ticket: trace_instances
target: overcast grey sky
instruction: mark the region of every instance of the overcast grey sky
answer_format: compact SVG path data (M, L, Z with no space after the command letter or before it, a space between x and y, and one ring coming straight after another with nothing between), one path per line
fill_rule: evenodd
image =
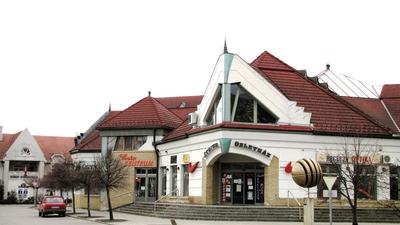
M114 110L122 110L146 96L150 89L154 97L203 94L218 56L222 53L224 40L226 36L229 51L238 54L249 63L266 50L297 69L307 69L309 75L316 75L324 69L326 63L330 63L332 70L351 76L370 84L399 83L400 21L400 1L289 1L285 0L273 1L171 1L136 1L34 0L8 1L0 0L0 122L5 133L14 133L27 127L33 134L74 136L78 132L83 132L106 110L110 101Z

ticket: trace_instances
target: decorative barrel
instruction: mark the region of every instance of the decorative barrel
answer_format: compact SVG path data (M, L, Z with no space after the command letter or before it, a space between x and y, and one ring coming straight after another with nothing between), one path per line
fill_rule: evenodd
M318 184L322 177L322 171L321 167L319 163L311 159L302 159L298 161L297 161L293 167L292 172L292 177L296 184L297 184L302 187L306 188L310 188L315 186Z

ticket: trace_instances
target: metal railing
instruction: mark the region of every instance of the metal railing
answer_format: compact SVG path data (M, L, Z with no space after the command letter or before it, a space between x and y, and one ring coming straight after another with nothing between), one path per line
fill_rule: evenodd
M296 203L297 203L299 211L299 219L301 219L302 213L301 214L302 210L302 206L300 202L298 200L293 194L290 190L288 190L287 199L287 206L290 207L290 198L291 200L290 196L290 194Z
M179 191L177 188L175 189L168 194L160 197L160 198L155 201L154 202L154 206L153 213L155 213L157 209L157 203L163 200L164 199L174 196L174 197L176 196L176 202L178 202L180 200ZM175 195L173 195L174 193Z

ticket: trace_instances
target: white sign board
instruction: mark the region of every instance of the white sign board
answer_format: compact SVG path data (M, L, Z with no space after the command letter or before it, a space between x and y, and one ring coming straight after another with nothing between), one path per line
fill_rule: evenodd
M323 190L323 197L327 197L328 199L329 195L329 190ZM337 190L331 190L332 194L331 198L332 197L333 198L337 198Z
M323 176L323 179L329 190L332 190L332 188L337 178L336 176Z

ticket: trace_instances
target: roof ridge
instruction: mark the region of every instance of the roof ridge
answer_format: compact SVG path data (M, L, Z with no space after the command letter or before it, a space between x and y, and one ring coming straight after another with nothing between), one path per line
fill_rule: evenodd
M164 124L164 119L160 117L160 113L158 109L154 103L157 103L169 111L167 108L154 98L150 96L146 97L149 98L152 100L153 100L152 108L153 106L156 113L156 115L159 121L161 121L162 124Z
M192 97L196 97L205 96L203 95L179 95L181 96L177 96L163 97L153 97L156 99L171 98L177 98Z
M264 69L268 69L278 71L297 71L296 69L283 61L282 60L271 53L265 50L262 54L261 54L251 63L249 64L252 65L254 63L258 64L256 66L259 67L258 65L259 64L258 61L263 55L267 54L271 56L272 57L277 60L284 65L290 69L286 69L270 68L266 68ZM264 68L265 67L262 67L260 68Z
M154 97L148 96L155 101L166 110L176 117L176 119L178 119L182 124L182 121L179 116L174 113L171 111L165 106L155 98L152 98ZM156 113L157 111L157 116L162 123L166 123L169 121L164 121L164 118L161 118L159 114L160 114L160 113L157 107L155 107ZM179 125L178 126L179 128Z

